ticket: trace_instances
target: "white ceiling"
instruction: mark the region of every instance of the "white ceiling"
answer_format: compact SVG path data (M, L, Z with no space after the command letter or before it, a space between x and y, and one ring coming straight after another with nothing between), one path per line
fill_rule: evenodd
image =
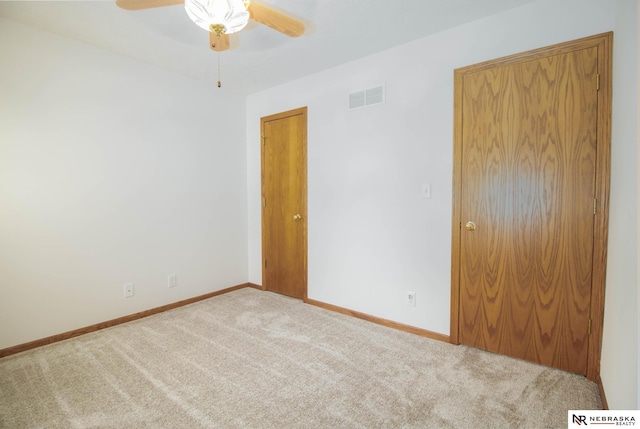
M306 33L298 38L290 38L259 24L251 23L242 31L232 36L232 43L238 46L221 54L222 83L224 87L245 94L250 94L292 80L502 11L536 0L254 0L260 3L272 7L304 22L306 26ZM190 21L181 5L138 11L126 11L117 7L114 1L2 1L0 3L0 16L108 50L215 84L218 54L208 48L208 34Z

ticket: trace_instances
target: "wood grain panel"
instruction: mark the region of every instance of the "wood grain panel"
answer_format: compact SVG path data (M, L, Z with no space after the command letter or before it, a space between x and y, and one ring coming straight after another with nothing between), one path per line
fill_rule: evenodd
M456 150L459 177L453 176L456 190L454 211L460 224L472 219L478 226L475 231L453 233L460 243L454 247L453 273L458 275L459 287L456 297L452 292L452 306L459 306L458 323L452 322L452 339L457 328L461 342L488 350L584 374L587 370L588 323L590 315L594 227L593 203L596 192L598 93L596 86L598 71L598 47L590 46L582 49L555 50L548 56L533 55L530 60L498 61L491 67L485 64L471 71L456 73L456 102L462 104L456 116L457 140L461 147Z
M173 5L184 4L184 0L116 0L116 5L121 8L127 10L139 10Z
M304 24L300 21L279 12L270 7L256 3L251 3L248 9L250 13L250 17L255 21L271 28L290 37L298 37L304 34L305 28Z
M263 118L261 122L263 141L262 157L263 209L263 285L267 290L306 300L306 266L307 262L306 225L306 108L302 108L269 117Z

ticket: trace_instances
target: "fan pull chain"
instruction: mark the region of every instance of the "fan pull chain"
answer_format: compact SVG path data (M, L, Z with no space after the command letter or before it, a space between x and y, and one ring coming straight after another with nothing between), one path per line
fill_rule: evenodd
M220 73L220 51L217 52L218 56L218 67L217 72L218 76L218 80L217 84L218 88L221 88ZM220 40L220 36L218 34L218 40Z
M217 85L219 89L221 87L220 72L220 51L221 41L221 35L225 33L225 29L224 25L220 24L210 24L210 30L216 34L217 38L217 42L218 64L217 70L218 78Z

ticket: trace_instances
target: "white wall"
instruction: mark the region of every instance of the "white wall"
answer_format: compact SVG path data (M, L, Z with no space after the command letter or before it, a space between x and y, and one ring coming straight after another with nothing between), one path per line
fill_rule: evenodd
M615 30L614 103L611 218L602 377L611 408L632 408L638 405L637 362L637 241L627 225L637 225L637 122L637 101L631 99L637 84L637 26L627 17L636 15L636 0L542 0L250 96L245 109L244 99L201 83L72 41L0 19L0 315L0 349L245 282L261 283L259 117L298 107L309 106L309 297L448 335L449 329L453 68L606 31ZM347 112L347 92L386 82L387 103L380 107ZM136 297L123 299L122 284L136 282ZM432 199L420 199L420 184L432 183ZM405 291L417 291L417 307L405 306ZM178 273L179 287L167 289L166 275Z
M636 120L638 109L636 94L638 90L637 45L637 2L633 0L617 0L614 4L616 15L614 42L614 81L612 121L612 164L606 299L601 374L610 409L633 409L637 406L638 396L637 382L638 342L637 319L638 315L637 296L637 241L629 237L637 237L637 145L638 133Z
M189 79L120 56L0 18L0 280L0 349L247 282L245 99ZM123 283L135 282L135 297L123 298ZM178 274L178 287L167 288L167 275Z
M620 17L635 10L635 0L541 0L247 97L249 247L249 281L261 284L260 178L259 117L306 105L309 109L308 148L309 298L445 334L449 334L452 192L453 69L482 61L608 31L622 29L615 42L616 68L614 78L617 111L634 106L624 94L636 80L635 42L629 39L634 30ZM611 408L633 408L637 402L636 385L628 386L627 379L636 380L636 278L635 257L638 245L623 228L613 227L610 236L610 257L622 257L609 267L607 298L624 308L623 314L607 320L605 344L617 350L617 339L624 336L633 364L603 356L602 373ZM614 122L611 223L633 215L636 209L635 166L635 139L629 141L636 116L622 115ZM346 110L348 92L385 82L388 102L383 106L351 112ZM420 199L420 184L432 183L432 199ZM408 307L405 303L405 291L417 291L417 307ZM613 368L620 362L626 366L620 370Z

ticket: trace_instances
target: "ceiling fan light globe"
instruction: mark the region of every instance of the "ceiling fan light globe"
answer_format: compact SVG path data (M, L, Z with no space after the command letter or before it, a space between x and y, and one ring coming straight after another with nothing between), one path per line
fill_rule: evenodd
M198 26L210 32L212 25L220 25L224 26L224 34L228 34L237 32L241 30L247 25L250 15L247 9L249 5L249 0L185 0L185 9L190 19Z

